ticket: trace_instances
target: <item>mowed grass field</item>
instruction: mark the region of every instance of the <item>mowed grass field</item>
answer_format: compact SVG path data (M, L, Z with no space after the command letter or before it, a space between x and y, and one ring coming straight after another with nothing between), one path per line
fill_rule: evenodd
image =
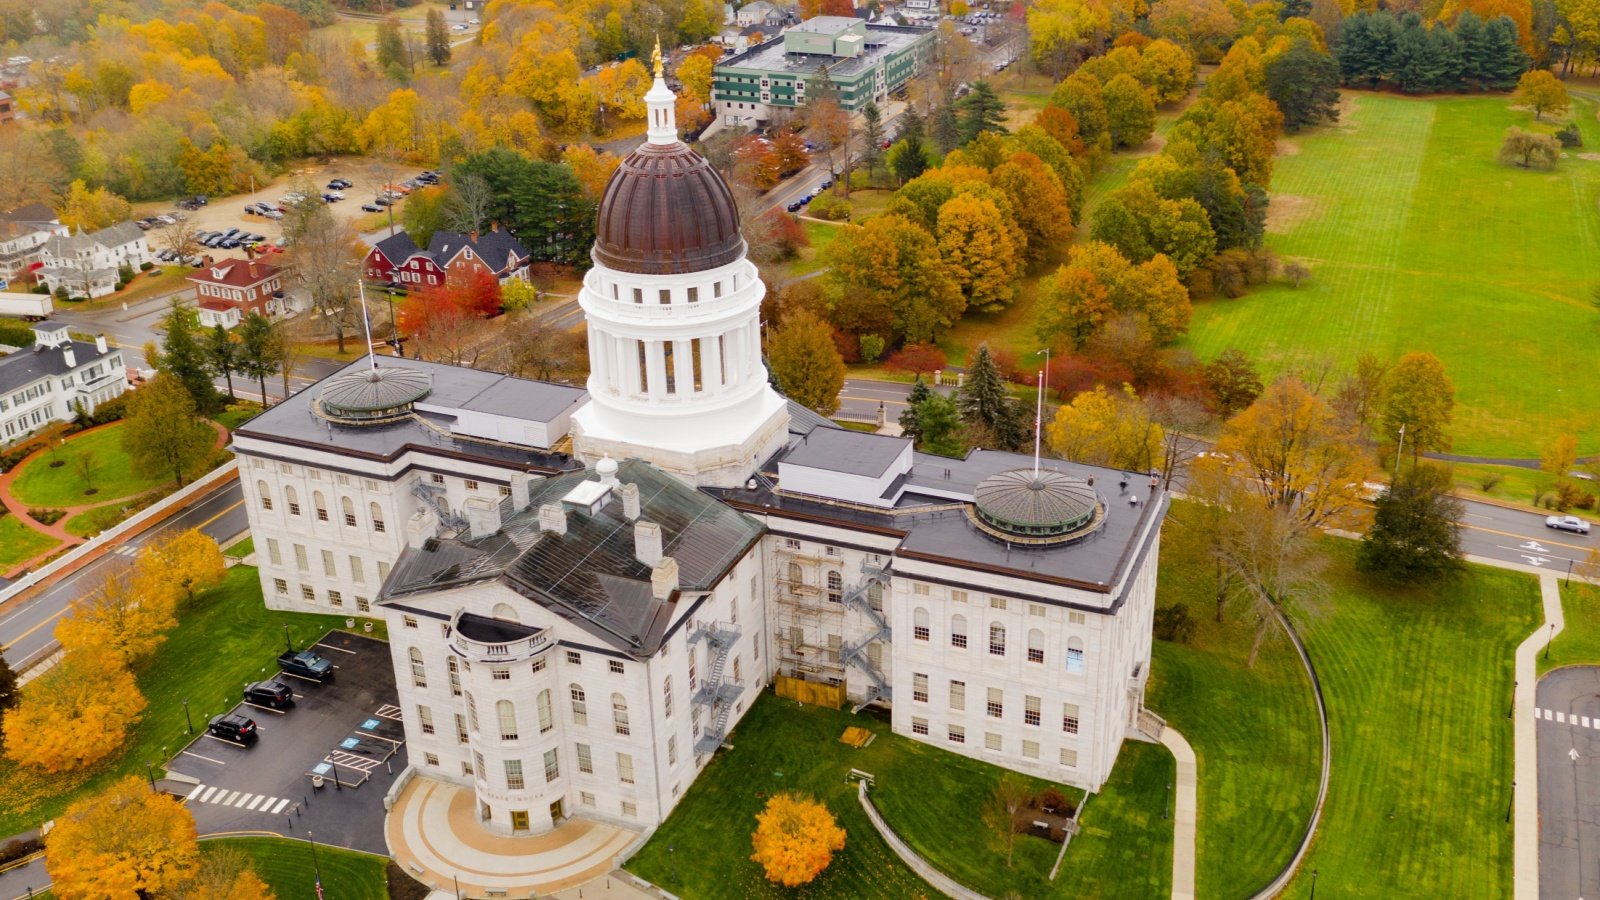
M1312 279L1297 290L1283 283L1257 289L1242 299L1198 303L1188 343L1204 359L1236 345L1258 359L1269 372L1326 358L1345 366L1366 350L1392 358L1420 349L1440 356L1456 386L1455 451L1469 454L1532 457L1557 433L1576 433L1583 453L1600 452L1600 419L1584 378L1600 364L1600 316L1590 302L1590 290L1600 283L1600 231L1595 204L1600 193L1600 162L1577 154L1600 149L1600 128L1593 103L1575 98L1572 112L1586 147L1568 154L1553 172L1540 172L1499 165L1494 158L1508 126L1531 124L1532 113L1511 109L1507 95L1424 99L1347 91L1341 122L1308 133L1283 136L1273 185L1268 244L1282 257L1307 263Z

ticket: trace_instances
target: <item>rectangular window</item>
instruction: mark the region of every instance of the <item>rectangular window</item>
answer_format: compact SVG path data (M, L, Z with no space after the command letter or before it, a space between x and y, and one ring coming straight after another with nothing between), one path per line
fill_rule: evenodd
M491 666L491 673L492 680L500 680L509 681L511 677L509 666Z
M276 539L270 538L267 540L269 560L275 566L281 566L282 562L279 543Z
M919 596L926 596L930 594L930 589L927 583L913 583L913 594Z
M1002 742L1001 735L994 733L985 733L985 749L998 752L1002 750Z
M929 734L929 729L928 720L924 718L914 718L912 720L912 733L925 736Z
M462 714L456 713L454 717L456 731L458 743L466 745L469 741L469 737L467 729L466 717Z
M621 812L623 816L633 817L637 816L637 804L633 801L621 801L620 806Z
M1007 600L1004 598L994 596L990 596L989 599L990 607L994 609L1001 610L1007 609Z
M1030 616L1039 617L1046 617L1046 609L1043 605L1037 604L1029 604L1029 612Z
M371 609L371 606L369 598L358 596L356 599L356 606L358 611L365 613L370 613Z
M690 303L694 303L698 301L698 287L691 287L693 286L687 288L687 301Z
M677 761L677 752L676 735L672 735L668 737L667 746L667 758L669 765L675 765Z
M713 294L714 298L720 298L722 295L722 282L718 281L713 284Z
M987 692L986 711L989 718L1003 718L1003 691L998 688L989 688Z
M965 650L968 646L968 642L967 635L963 633L958 633L952 632L951 637L951 646Z
M930 636L930 630L928 626L914 626L913 631L913 639L919 641L928 641Z
M1069 646L1066 652L1066 671L1070 674L1079 674L1083 673L1084 663L1083 649L1075 648Z
M566 660L568 664L575 666L581 666L581 656L579 652L570 650L566 652Z
M1039 759L1039 745L1036 741L1024 740L1022 743L1022 754L1024 758L1035 759Z
M430 752L425 754L425 765L437 767L440 763L439 757L435 754Z
M1075 704L1067 703L1063 705L1063 733L1075 735L1079 733L1079 707Z
M473 775L473 767L471 763L467 761L462 761L460 765L461 767L461 772L462 776L469 776Z
M328 599L331 606L338 607L342 607L343 605L342 593L333 589L328 592Z
M914 702L921 702L925 703L929 701L928 687L928 677L926 674L916 673L913 676L913 698Z
M593 766L591 750L590 746L585 744L575 744L578 771L585 774L593 774Z
M553 729L553 714L550 690L540 691L536 699L536 707L540 734L546 733Z
M590 792L580 792L580 804L589 807L594 807L596 803L595 795Z
M1033 696L1025 696L1025 703L1024 720L1026 725L1037 726L1041 725L1041 703L1040 698Z
M288 586L285 579L275 578L274 583L275 592L280 595L288 595Z
M302 572L309 571L309 566L307 553L304 545L295 544L294 549L297 569Z
M473 479L465 479L465 489L471 491L476 491L479 487L478 481Z
M1034 648L1030 647L1027 651L1027 661L1030 663L1043 663L1044 659L1044 652L1042 648Z
M622 662L615 660L609 660L609 669L612 674L623 674L625 670Z
M474 771L476 772L478 780L487 783L488 774L485 766L483 757L480 752L473 751L474 765Z
M634 775L633 760L631 754L625 753L618 753L617 758L618 780L624 784L635 784Z
M559 772L558 751L553 748L546 751L543 756L545 778L547 783L555 781L559 776Z
M952 725L948 727L947 736L949 741L953 743L965 744L965 732L963 727Z
M457 658L453 655L447 656L447 665L450 688L452 696L461 696L460 669Z
M633 303L642 304L643 300L643 291L639 288L633 288L632 291Z
M965 682L952 680L949 686L949 705L952 710L965 710Z
M403 615L403 625L407 628L418 628L418 621L416 617L411 615Z
M445 479L443 475L439 473L430 473L430 479L432 484L441 486L445 484Z
M671 293L669 289L660 289L658 292L658 300L660 305L669 305L671 302Z
M1069 624L1080 625L1086 624L1086 615L1081 612L1072 611L1068 613Z
M382 560L377 561L378 575L378 580L382 582L387 580L390 570L390 564ZM382 530L380 527L378 530Z
M513 759L504 761L504 766L507 790L521 790L525 788L522 764L520 760Z
M315 602L315 593L313 587L306 585L301 585L301 595L303 599L309 602Z
M422 733L426 735L431 735L435 733L435 728L430 707L418 705L418 719Z
M547 668L548 657L542 656L532 661L531 666L531 671L536 674L543 671Z
M1073 767L1077 767L1077 751L1069 748L1061 748L1060 753L1060 763L1062 766Z
M361 558L357 556L352 555L348 557L353 581L357 583L364 583L364 575L363 562Z

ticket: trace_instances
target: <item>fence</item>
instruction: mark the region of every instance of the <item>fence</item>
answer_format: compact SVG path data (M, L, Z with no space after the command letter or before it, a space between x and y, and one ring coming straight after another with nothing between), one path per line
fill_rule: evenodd
M844 684L835 685L808 681L790 676L776 675L774 683L774 690L778 697L797 700L802 703L834 709L842 708L846 701L846 689Z

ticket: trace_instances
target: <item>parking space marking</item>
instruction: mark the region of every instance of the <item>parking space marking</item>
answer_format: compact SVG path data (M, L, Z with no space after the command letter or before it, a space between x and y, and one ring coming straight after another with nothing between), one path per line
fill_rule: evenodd
M244 700L241 705L247 706L277 715L284 715L285 711L266 706L253 703Z
M205 761L220 765L226 765L223 761L201 755L185 749L182 753ZM229 743L225 741L224 743Z
M396 705L384 704L376 711L376 715L396 721L402 721L402 709Z
M201 736L226 744L244 749L245 745L238 742L225 739L211 734L207 733ZM214 762L218 762L220 761L212 760Z
M343 648L337 647L323 643L318 643L315 646L334 651L345 653L349 655L357 655L357 651L351 651Z

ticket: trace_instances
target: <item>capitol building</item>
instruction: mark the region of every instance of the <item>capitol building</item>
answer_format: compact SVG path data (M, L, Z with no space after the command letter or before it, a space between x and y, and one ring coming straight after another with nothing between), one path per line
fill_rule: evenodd
M729 186L676 133L673 96L658 74L648 95L648 140L621 163L604 192L583 296L592 370L585 389L406 359L363 360L242 425L234 439L267 604L274 609L379 617L386 621L414 775L473 791L478 823L493 834L539 834L574 816L647 829L670 813L764 689L806 682L851 709L886 708L897 734L1000 766L1095 791L1108 779L1123 741L1144 722L1160 530L1168 499L1159 484L1112 470L980 449L959 460L917 452L909 439L845 430L775 393L762 360L760 308L766 290L747 253Z

